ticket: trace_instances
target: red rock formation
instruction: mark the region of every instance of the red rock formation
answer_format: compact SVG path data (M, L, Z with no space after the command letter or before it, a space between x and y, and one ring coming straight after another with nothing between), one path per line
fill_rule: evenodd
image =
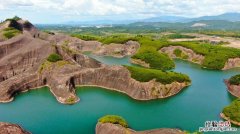
M19 125L13 124L8 123L0 122L0 134L30 134L30 133L22 129Z
M96 126L95 130L95 134L184 134L184 132L178 129L174 129L164 128L151 130L141 131L136 131L129 128L122 127L121 125L108 123L98 123Z
M31 23L26 26L24 21L18 21L18 26L22 27L24 33L6 41L0 42L0 67L0 102L7 102L11 101L16 93L44 86L48 86L58 101L65 104L75 103L80 100L75 93L75 87L78 85L91 85L103 87L125 93L134 99L145 100L168 97L176 94L190 83L182 83L174 82L170 84L164 85L153 80L148 82L140 82L132 79L129 71L124 66L108 66L103 64L80 53L82 51L97 51L102 45L97 42L91 41L91 42L79 40L80 39L61 34L48 34L38 31ZM137 46L137 44L133 42L129 42L124 45L124 54L129 54L134 53ZM64 60L56 62L55 63L49 62L45 59L52 53L58 53Z
M231 85L229 81L230 80L224 80L224 81L227 86L229 93L230 93L234 96L240 98L240 85Z

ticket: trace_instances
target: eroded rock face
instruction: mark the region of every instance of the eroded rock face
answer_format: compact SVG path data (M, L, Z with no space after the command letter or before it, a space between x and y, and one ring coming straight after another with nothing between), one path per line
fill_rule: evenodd
M150 130L142 131L137 131L127 128L123 127L120 125L108 123L98 123L96 126L95 133L98 134L184 134L184 132L178 129L172 129L166 128Z
M240 85L231 85L229 81L230 80L226 80L224 81L227 86L229 93L230 93L234 96L238 98L240 98Z
M139 65L143 67L150 68L150 64L143 61L139 59L135 59L131 58L131 63L134 64Z
M185 60L189 60L188 61L196 63L201 65L203 63L204 57L203 55L197 54L192 50L181 46L171 46L167 47L164 47L160 49L160 51L166 53L172 58L181 58ZM177 49L181 50L184 55L186 55L185 59L184 57L178 57L174 54L174 50L175 50Z
M99 55L105 55L117 57L122 58L120 57L129 56L135 54L138 49L140 46L138 42L134 41L129 41L124 44L118 44L112 43L108 45L104 45L98 50L94 51L94 54Z
M122 92L137 100L146 100L169 97L176 94L184 88L184 87L189 85L189 83L181 83L175 82L165 85L153 80L146 82L140 82L132 79L129 70L122 66L111 66L105 65L80 53L84 51L91 51L93 52L99 50L103 47L102 51L106 51L106 54L111 54L116 49L121 51L121 56L134 54L139 46L139 44L133 41L130 41L125 44L111 45L107 47L101 45L101 43L94 41L84 41L76 38L61 34L52 34L46 35L46 33L39 32L32 24L28 24L25 27L25 22L18 22L23 30L23 34L17 36L6 41L0 42L0 102L8 102L13 100L15 94L32 89L45 86L48 86L53 94L59 102L66 104L76 103L79 99L74 92L77 85L81 86L86 85L92 86L92 85ZM53 53L58 53L63 59L62 61L54 62L50 62L46 60L48 56Z
M0 122L0 134L30 134L30 133L22 129L19 125L13 124L8 123Z
M94 69L87 69L83 71L80 72L74 76L74 81L76 85L92 85L109 88L109 89L114 90L125 93L131 97L138 100L148 100L158 98L165 98L174 95L180 91L190 83L182 83L174 82L170 84L165 85L155 81L156 80L152 80L148 82L141 82L137 81L131 77L130 73L125 67L121 66L105 66L100 68Z
M237 67L240 67L240 58L230 58L230 60L229 58L225 64L224 68L221 70L225 70Z

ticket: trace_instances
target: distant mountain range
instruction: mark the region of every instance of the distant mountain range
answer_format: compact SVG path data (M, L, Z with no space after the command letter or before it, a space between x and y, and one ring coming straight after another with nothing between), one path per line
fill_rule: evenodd
M235 22L240 21L240 13L227 13L223 14L215 16L204 16L196 18L189 18L178 16L162 16L151 18L140 20L119 20L121 21L113 20L106 20L88 21L76 21L66 22L65 24L77 25L81 24L82 25L101 25L122 24L128 24L138 22L164 22L173 23L180 22L185 23L197 21L212 20L217 20L226 21Z

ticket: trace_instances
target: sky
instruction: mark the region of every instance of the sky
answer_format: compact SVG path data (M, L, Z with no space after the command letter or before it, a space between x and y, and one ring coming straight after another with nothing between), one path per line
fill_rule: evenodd
M153 17L162 16L173 16L196 17L210 15L217 15L228 12L240 12L240 0L0 0L0 20L4 20L8 18L12 17L16 15L24 19L26 19L36 24L49 24L62 23L72 21L83 21L106 20L133 20L139 19L139 20Z

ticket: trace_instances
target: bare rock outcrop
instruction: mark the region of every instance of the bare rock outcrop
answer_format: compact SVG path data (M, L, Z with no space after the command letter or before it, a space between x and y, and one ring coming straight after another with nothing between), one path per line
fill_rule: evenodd
M222 70L225 70L237 67L240 67L240 58L232 58L228 59L226 63L225 64L225 65Z
M201 65L203 63L204 57L203 55L197 54L192 50L181 46L167 46L169 47L164 47L160 49L160 51L167 54L172 58L179 58L190 61L191 62L193 62ZM181 50L183 55L185 55L185 58L184 56L182 57L178 57L174 54L174 50L175 50L177 49Z
M229 81L230 80L224 80L225 83L227 87L229 93L230 93L234 96L238 98L240 98L240 85L231 85Z
M98 134L184 134L184 132L178 129L163 128L159 129L150 130L142 131L136 131L129 128L122 127L121 125L108 123L97 123L95 130L95 133Z
M145 62L145 61L140 60L142 59L135 59L131 58L131 63L134 64L139 65L143 67L150 68L150 64Z
M135 54L138 49L140 46L138 42L134 41L129 41L123 44L118 44L112 43L108 45L103 45L100 49L93 52L94 54L99 55L104 55L117 57L121 58L125 56L129 56Z
M8 123L0 122L0 134L30 134L30 133L24 130L19 125L13 124Z
M189 85L189 83L185 82L181 83L177 82L174 82L170 84L165 85L155 81L156 80L152 80L148 82L139 82L132 78L130 72L125 67L121 66L105 66L100 68L94 69L87 69L78 73L78 74L74 75L74 79L75 85L91 85L108 88L109 89L125 93L126 94L135 99L140 100L147 100L159 98L165 98L176 94L182 90L185 87Z

